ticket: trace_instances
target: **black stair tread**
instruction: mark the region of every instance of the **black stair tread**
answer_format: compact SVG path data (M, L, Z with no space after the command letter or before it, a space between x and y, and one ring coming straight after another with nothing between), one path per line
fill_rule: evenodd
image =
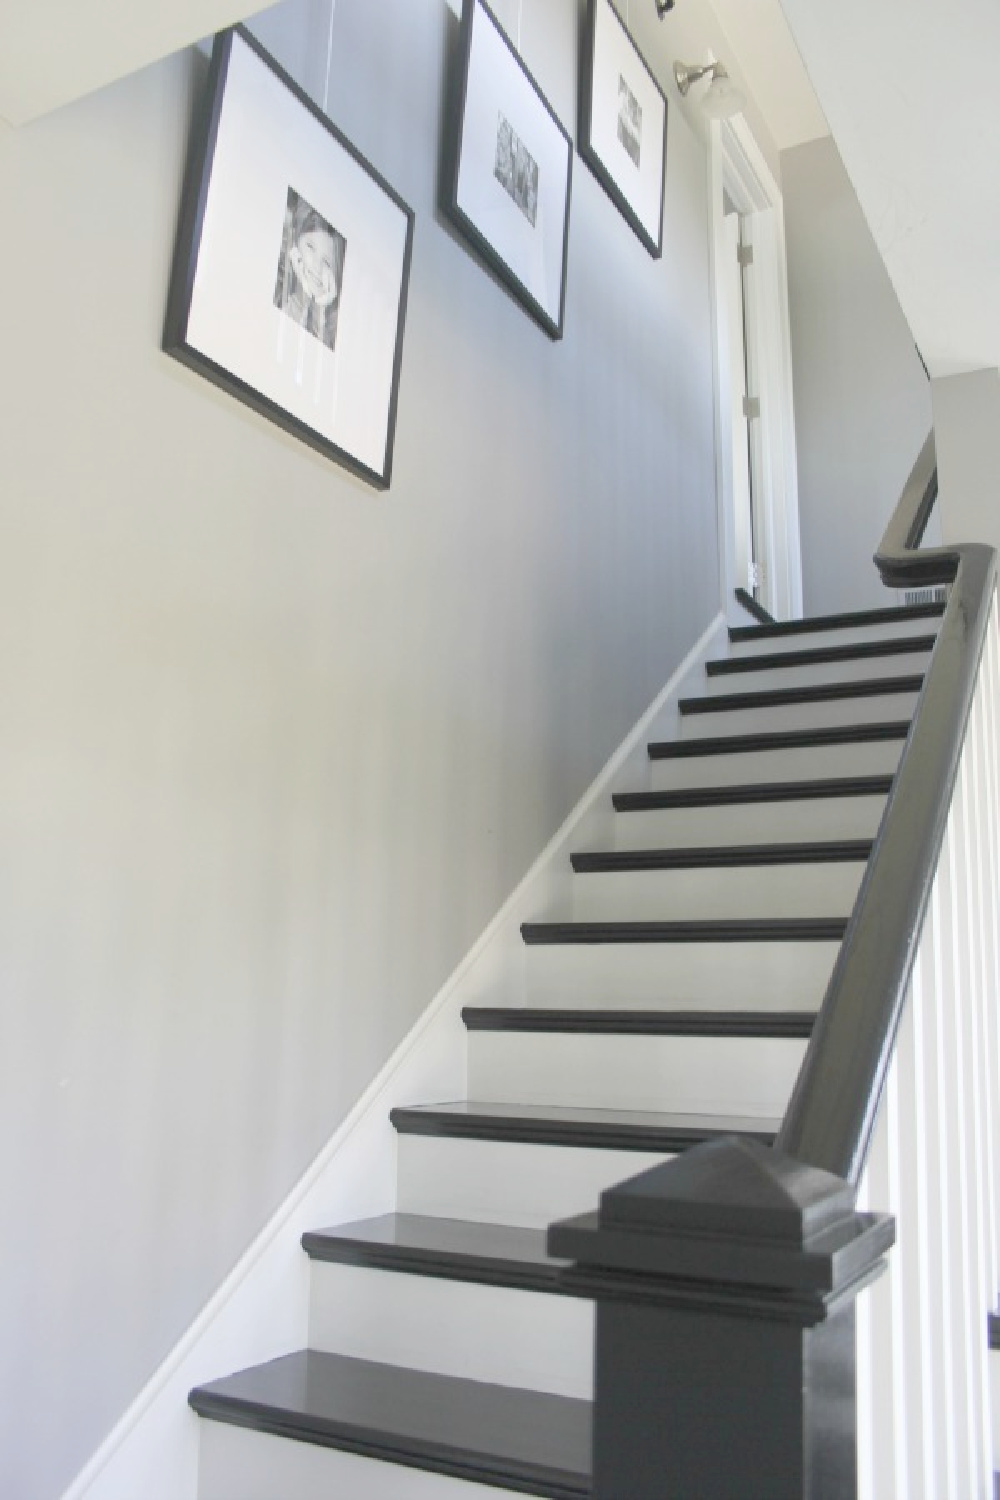
M806 780L787 780L736 785L709 786L651 791L614 793L611 800L617 812L636 812L757 803L867 796L887 796L893 781L891 773L869 776L829 777Z
M562 1292L558 1274L567 1263L547 1255L545 1230L410 1214L389 1213L378 1217L303 1234L302 1246L313 1260L363 1266L547 1292Z
M393 1108L389 1119L398 1132L429 1136L491 1140L512 1143L545 1144L571 1147L628 1150L668 1154L726 1135L746 1135L771 1145L780 1121L753 1117L683 1114L665 1112L594 1109L462 1100L450 1102Z
M890 695L918 693L923 683L923 674L909 674L878 678L866 678L816 684L805 686L742 692L710 694L679 699L678 707L681 714L699 714L773 707L790 706Z
M815 1021L815 1011L748 1011L567 1008L495 1007L463 1007L462 1018L468 1030L524 1033L777 1038L809 1038Z
M788 635L805 634L843 628L862 628L870 625L939 618L943 615L945 606L942 602L918 605L885 607L861 611L836 613L797 620L750 626L729 627L729 636L732 641L774 638Z
M905 739L911 726L908 720L891 721L762 732L745 735L693 737L680 740L651 742L647 747L650 760L684 759L721 754L752 754L764 751L821 747Z
M775 623L775 617L765 608L743 587L739 586L734 591L737 602L759 623Z
M669 921L560 921L523 923L521 929L522 938L526 945L637 943L713 943L804 941L841 941L848 919L840 917L794 917L782 918L710 919Z
M587 1401L495 1385L303 1349L191 1391L188 1402L199 1415L277 1435L558 1500L584 1500L590 1489L591 1406Z
M571 855L572 868L578 874L616 873L709 868L731 868L864 862L870 857L873 844L871 839L774 843L765 844L656 849L577 851Z
M933 635L911 635L855 643L725 658L709 661L706 665L706 672L710 677L787 668L866 660L902 655L929 653L937 638Z

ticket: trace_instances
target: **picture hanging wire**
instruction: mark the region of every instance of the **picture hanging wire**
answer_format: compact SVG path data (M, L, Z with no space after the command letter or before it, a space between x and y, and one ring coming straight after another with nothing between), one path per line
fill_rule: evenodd
M324 95L323 108L325 114L329 115L329 94L331 73L333 38L334 17L336 6L336 0L330 0L330 10Z

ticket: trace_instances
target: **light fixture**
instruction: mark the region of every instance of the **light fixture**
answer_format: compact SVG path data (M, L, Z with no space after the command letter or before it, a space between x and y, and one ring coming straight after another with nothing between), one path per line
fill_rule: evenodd
M664 16L674 7L675 0L656 0L656 6L658 17L662 20Z
M678 61L674 65L674 76L682 97L687 95L691 85L707 77L711 80L708 88L701 101L701 108L708 117L716 119L727 118L740 112L745 102L743 94L733 85L725 66L716 60L703 65L686 65Z

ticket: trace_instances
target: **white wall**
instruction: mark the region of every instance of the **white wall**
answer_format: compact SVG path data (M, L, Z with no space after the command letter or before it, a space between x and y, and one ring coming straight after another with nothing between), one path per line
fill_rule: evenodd
M946 542L981 541L1000 548L1000 510L997 499L1000 482L1000 370L989 369L935 379L931 386L934 414L940 490L938 507Z
M897 598L882 586L871 559L932 421L929 387L896 296L833 141L827 137L782 153L782 173L787 243L805 613L812 614L893 603Z
M0 1117L0 1494L46 1500L67 1483L337 1124L718 607L705 153L672 111L663 261L652 262L578 158L575 164L565 341L553 345L482 269L436 208L444 74L458 23L445 0L340 0L335 10L331 114L418 212L392 491L378 497L158 352L190 111L206 70L200 53L183 54L18 132L0 132L2 335L0 375ZM525 58L574 135L579 0L524 0ZM259 33L309 89L322 81L329 9L324 0L296 0L260 17Z

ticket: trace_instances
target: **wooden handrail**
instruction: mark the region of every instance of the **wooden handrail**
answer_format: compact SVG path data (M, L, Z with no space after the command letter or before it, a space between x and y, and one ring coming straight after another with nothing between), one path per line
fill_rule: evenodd
M801 1162L836 1174L857 1188L866 1163L944 834L991 609L997 569L995 549L981 544L964 544L916 552L938 492L933 435L924 445L874 558L884 584L896 588L951 582L950 596L870 861L776 1144L778 1149Z

